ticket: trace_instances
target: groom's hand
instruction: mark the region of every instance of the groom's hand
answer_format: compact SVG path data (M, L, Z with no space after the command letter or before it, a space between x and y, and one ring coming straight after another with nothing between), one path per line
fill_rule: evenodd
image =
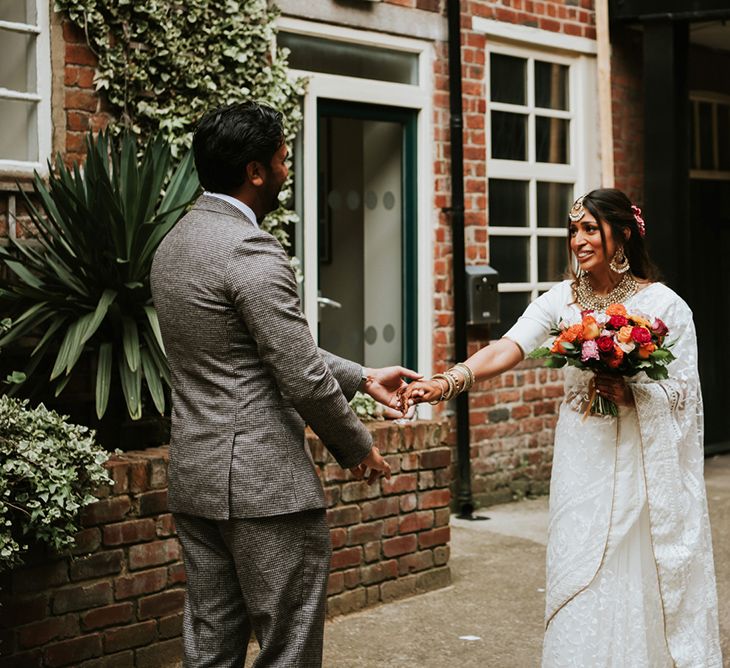
M396 411L402 416L408 408L401 403L402 392L408 385L405 379L417 380L422 379L423 375L401 366L392 366L376 369L364 368L363 374L366 378L359 389L368 394L374 399L385 406Z
M377 447L373 446L367 457L357 466L350 469L351 473L358 479L367 478L368 484L372 485L379 477L383 476L389 480L391 476L391 468L387 461L381 456Z

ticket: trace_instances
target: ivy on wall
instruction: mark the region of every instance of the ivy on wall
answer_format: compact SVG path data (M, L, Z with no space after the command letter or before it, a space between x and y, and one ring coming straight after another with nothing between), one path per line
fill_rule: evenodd
M190 144L195 123L207 109L252 98L267 103L284 113L286 140L291 144L301 121L300 98L304 91L304 81L290 79L285 51L275 46L277 10L263 0L145 0L56 0L56 10L62 12L85 33L89 46L98 58L98 68L95 80L97 89L105 91L116 119L113 128L130 127L144 142L159 132L172 144L174 154L180 155ZM285 245L289 245L285 227L297 218L293 212L281 208L263 223ZM291 196L289 186L281 193L284 202Z

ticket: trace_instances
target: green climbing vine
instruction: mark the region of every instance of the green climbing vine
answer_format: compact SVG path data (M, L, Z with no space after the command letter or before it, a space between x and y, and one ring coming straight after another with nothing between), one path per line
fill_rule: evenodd
M56 0L56 8L85 33L89 46L99 59L95 80L97 89L104 90L115 116L112 131L130 127L144 143L159 132L172 144L174 155L181 155L191 142L191 132L203 112L216 106L252 99L262 101L280 110L284 114L286 139L291 144L301 121L300 98L304 91L304 80L291 79L288 73L287 52L275 46L277 10L264 0L147 0L141 3L130 0ZM281 208L266 219L267 228L287 246L286 226L297 218L293 212ZM281 195L284 202L291 196L289 186Z

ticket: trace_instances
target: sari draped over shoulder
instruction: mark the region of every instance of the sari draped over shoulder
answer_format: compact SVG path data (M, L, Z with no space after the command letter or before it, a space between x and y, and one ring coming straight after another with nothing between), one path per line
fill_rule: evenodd
M669 328L668 340L677 359L669 365L669 379L655 382L642 373L630 379L636 407L620 407L619 417L590 415L584 418L582 411L592 373L565 367L565 394L557 423L550 493L550 518L547 555L546 632L543 653L543 668L569 666L713 668L721 666L716 589L709 522L703 474L703 416L697 364L697 345L691 311L679 296L664 285L655 282L625 301L627 310L661 318ZM570 323L580 321L580 308L574 303L569 281L564 281L532 303L506 336L527 352L546 342L550 328L562 319Z

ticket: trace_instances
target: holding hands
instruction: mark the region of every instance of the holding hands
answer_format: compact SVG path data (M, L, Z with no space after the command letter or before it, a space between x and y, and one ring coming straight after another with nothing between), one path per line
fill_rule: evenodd
M409 386L406 380L418 381L423 378L422 374L401 366L392 366L375 369L363 368L364 379L359 390L368 394L375 400L386 407L386 417L407 417L408 406L401 401L402 394Z
M451 399L461 393L469 390L475 382L475 375L471 368L465 363L458 363L442 374L436 374L431 380L423 380L409 384L402 392L401 401L403 409L427 401L432 404Z
M393 366L376 369L363 368L364 379L359 389L386 407L386 417L393 417L397 418L407 416L408 410L401 400L402 392L409 386L405 379L417 381L423 378L421 374L401 366ZM379 477L383 476L389 480L391 476L391 470L390 466L380 453L377 447L373 446L368 456L357 466L349 469L356 479L367 479L368 484L373 485Z

